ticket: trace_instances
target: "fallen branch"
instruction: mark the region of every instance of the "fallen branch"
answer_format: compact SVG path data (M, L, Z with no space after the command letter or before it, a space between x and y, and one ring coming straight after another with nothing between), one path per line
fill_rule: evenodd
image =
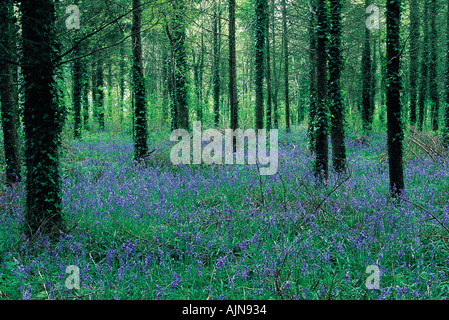
M437 152L434 151L432 152L427 149L423 144L415 139L416 138L410 137L409 139L417 145L429 155L434 160L432 161L436 161L436 159L435 159L433 154Z

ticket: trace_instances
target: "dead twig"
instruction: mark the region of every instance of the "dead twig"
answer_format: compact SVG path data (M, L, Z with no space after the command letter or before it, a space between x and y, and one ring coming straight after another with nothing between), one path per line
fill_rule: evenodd
M39 266L37 266L38 269L38 273L42 281L45 293L46 293L48 300L50 300L50 296L49 295L46 287L45 282L41 273L39 269Z

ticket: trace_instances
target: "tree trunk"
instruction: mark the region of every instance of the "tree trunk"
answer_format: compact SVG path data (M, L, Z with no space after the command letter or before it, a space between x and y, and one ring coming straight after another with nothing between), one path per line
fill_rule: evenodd
M431 20L430 43L430 52L431 52L429 72L429 92L431 100L431 110L432 130L437 132L439 124L438 122L439 118L439 87L437 81L438 74L437 73L437 39L436 18L437 14L436 0L432 0L430 9L431 9Z
M186 79L188 70L187 64L185 38L186 40L185 9L186 5L184 0L177 0L172 2L174 12L174 16L172 22L172 45L174 62L175 86L175 92L177 103L176 113L177 115L177 127L188 130L189 126L188 120L189 120L187 101L187 83Z
M410 67L409 72L410 94L410 123L413 127L416 123L417 91L418 68L419 48L419 26L420 22L419 17L419 9L417 0L411 0L410 5L410 21L411 25L410 36Z
M162 47L162 96L163 94L162 101L162 117L161 126L164 127L167 121L169 108L168 107L170 103L170 99L168 87L169 83L169 79L168 56L168 51L165 45L163 46Z
M317 99L316 126L316 151L315 174L321 180L327 180L328 176L328 119L327 96L327 54L326 50L327 26L326 0L317 0L317 82Z
M90 85L88 67L89 60L86 58L82 60L82 72L83 76L82 83L83 83L82 90L82 107L84 128L85 130L89 130L89 97Z
M104 90L103 86L104 82L103 63L103 57L99 56L96 67L97 67L96 73L97 73L96 77L97 93L97 106L98 118L98 122L100 129L100 130L104 131L105 127L104 106Z
M213 80L213 100L214 120L214 124L217 128L219 124L220 114L220 61L220 43L219 30L218 32L220 21L220 4L215 3L218 1L215 1L214 15L213 20L213 64L212 68Z
M113 111L112 94L113 81L112 68L112 64L109 60L107 63L107 96L106 100L107 104L106 109L107 113L106 114L110 122L112 127L113 127L114 121Z
M203 121L203 107L204 103L203 98L203 92L204 66L205 47L204 42L204 34L202 31L201 38L201 50L199 66L199 72L198 81L200 86L198 89L198 111L198 117L199 121Z
M201 47L199 51L198 58L196 58L196 54L194 49L192 50L193 54L193 65L194 79L195 89L194 87L196 98L196 109L197 121L202 122L203 118L202 111L202 95L203 87L202 89L203 82L204 62L204 37L202 32L201 37L201 42L200 47Z
M176 87L175 78L175 74L173 58L173 49L170 49L167 56L167 86L170 99L170 109L171 129L172 131L178 128L178 110L177 103L175 85Z
M119 91L120 99L119 118L119 123L122 124L124 117L124 111L125 103L124 105L125 87L125 42L120 43L120 55L119 72L120 76L119 81ZM124 34L122 32L122 38L124 38Z
M91 67L91 78L92 88L93 116L93 122L98 121L98 95L97 78L97 74L96 69L98 68L96 67L97 63L97 56L93 54L92 58Z
M16 91L14 83L14 66L7 61L14 61L16 57L10 53L10 49L16 46L12 36L15 32L13 17L13 7L12 3L0 2L0 87L1 109L4 144L5 159L6 165L6 183L13 183L21 180L21 172L18 144L17 130L18 110L17 106Z
M133 66L132 70L133 80L133 90L135 98L135 134L134 157L136 161L142 158L147 152L147 146L148 134L147 129L145 85L142 67L142 55L141 32L141 23L142 15L141 0L133 0L133 7L132 36Z
M230 128L235 131L238 127L238 107L237 92L236 69L236 33L235 8L236 4L235 0L229 0L229 90L230 112Z
M362 121L364 130L371 130L372 126L373 119L372 102L372 82L373 78L371 73L372 73L371 47L370 44L370 30L366 26L365 31L365 41L364 48L362 56L362 101ZM370 4L370 0L365 0L365 7L368 7ZM370 15L366 12L366 19Z
M276 58L276 45L275 12L275 0L271 0L271 8L272 30L272 38L273 46L272 44L273 52L272 60L273 78L273 94L272 98L273 110L273 125L275 129L278 129L279 116L278 111L278 81L277 77Z
M285 111L286 131L289 132L290 130L290 116L289 81L289 52L288 41L287 18L287 11L286 0L282 0L282 16L283 32L282 43L284 54L284 93Z
M421 69L420 73L421 75L420 82L419 99L418 122L418 129L423 130L425 118L425 104L427 99L428 89L428 79L429 73L428 69L429 57L428 50L423 49L421 52ZM428 10L428 0L424 0L423 26L422 28L423 30L424 40L423 44L426 45L429 43Z
M370 73L371 77L370 84L371 82L370 95L371 93L370 102L370 108L371 128L372 126L374 121L375 105L376 85L376 71L377 67L376 52L375 47L376 49L376 40L374 39L372 48L372 58L371 69Z
M272 90L271 67L271 57L270 34L270 18L268 14L269 10L269 5L267 2L267 8L266 31L266 71L267 93L267 97L266 120L266 127L268 131L271 130L272 122Z
M316 39L315 26L316 22L315 9L315 5L314 0L310 0L309 5L309 18L309 84L309 119L308 132L310 148L311 152L316 153L315 136L315 127L317 107L316 103L317 101L317 85L316 52Z
M263 89L265 64L264 62L265 40L265 31L267 14L266 9L267 0L256 0L255 5L255 16L256 20L255 27L255 89L256 96L255 117L255 123L256 129L262 129L263 127L264 101L263 103Z
M73 85L73 98L74 120L74 135L75 139L79 139L81 136L81 113L82 91L82 61L78 58L77 58L72 62ZM81 51L78 45L73 52L74 57L80 56ZM78 40L79 38L79 30L75 30L76 34L75 39Z
M329 61L329 102L331 118L332 159L334 168L338 172L342 172L345 170L346 162L346 155L344 125L344 106L341 88L341 76L344 60L342 56L341 46L342 26L341 16L342 6L342 0L330 0L331 10L331 28L330 32L331 38L329 49L329 56L332 57Z
M30 236L35 235L39 228L42 235L50 233L58 237L63 225L61 206L61 182L59 172L58 134L60 133L58 114L59 109L54 95L55 89L55 62L57 55L57 46L55 38L55 14L54 1L48 0L23 0L21 4L22 16L23 58L23 72L25 83L25 99L24 110L26 145L25 157L27 170L26 177L26 211L25 215L26 227L25 232Z
M392 196L397 196L401 194L404 189L403 166L403 153L402 144L404 136L401 119L401 106L400 99L401 89L400 66L400 24L401 0L387 0L387 47L386 82L387 104L388 147L389 163L390 189Z

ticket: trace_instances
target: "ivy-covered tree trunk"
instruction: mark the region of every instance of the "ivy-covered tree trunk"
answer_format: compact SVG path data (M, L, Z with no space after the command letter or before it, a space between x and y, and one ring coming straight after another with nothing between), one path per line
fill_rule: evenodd
M192 50L193 67L194 79L195 89L194 87L196 98L196 111L197 121L203 121L203 84L204 62L204 53L205 49L204 44L204 36L202 32L201 36L200 51L197 59L195 50Z
M97 120L101 131L105 129L104 104L104 87L103 89L104 82L103 63L103 59L100 55L96 64L96 77L97 107L97 114L98 118Z
M447 36L446 59L445 82L445 100L444 119L444 123L443 136L446 147L449 148L449 0L447 2L448 13L447 14Z
M162 94L162 112L161 125L164 127L167 121L169 112L168 113L169 109L168 107L170 102L169 102L168 79L168 51L165 45L163 46L162 47L162 58L161 56L162 62L162 76L161 80Z
M147 152L147 141L148 139L145 94L145 86L142 65L142 54L141 31L141 25L142 13L141 0L133 0L133 7L132 36L133 66L132 65L133 85L133 91L135 99L135 122L134 157L136 161L142 158Z
M419 13L419 9L417 0L410 0L410 21L411 25L410 30L410 66L409 73L410 95L410 123L413 127L416 123L417 105L417 93L418 95L417 87L418 83L419 51L419 28L420 24Z
M119 123L122 124L124 117L124 112L125 106L124 102L125 92L125 42L123 41L120 45L120 52L119 73L119 96L120 100L119 105L120 106L119 111ZM122 38L124 38L124 34L122 32Z
M436 21L437 11L436 0L432 0L430 10L431 8L431 17L430 21L431 26L430 37L430 53L429 78L429 93L431 101L431 110L432 130L437 132L439 124L439 87L437 81L438 74L437 73L437 36Z
M424 47L421 51L421 63L419 95L418 108L418 128L420 131L423 130L425 118L425 106L427 98L428 92L428 83L429 71L428 67L429 59L429 55L428 51ZM428 18L429 20L428 10L429 0L424 0L423 11L423 25L422 27L424 38L423 44L429 44L429 25Z
M387 45L386 50L387 54L386 59L386 86L387 108L387 126L388 130L387 137L389 164L390 190L392 196L397 196L401 194L404 189L403 166L403 140L404 136L401 118L401 103L400 99L401 89L400 62L400 24L401 0L387 0L386 8L387 20Z
M290 130L290 110L289 87L289 50L288 41L287 18L287 7L286 0L282 0L282 18L283 32L282 43L284 54L284 95L285 111L286 131L289 132Z
M199 109L200 109L201 100L200 99L200 91L199 72L200 74L199 67L200 63L199 58L200 60L199 56L197 59L197 54L195 49L192 49L192 65L193 73L194 87L194 91L196 99L196 111L197 121L201 121L203 120L199 120L200 113L201 113Z
M213 80L213 101L214 119L214 123L215 127L218 127L220 118L220 70L220 44L219 25L221 22L221 12L220 4L215 0L215 4L213 22L213 64L212 68Z
M89 97L90 85L88 68L88 64L89 62L87 58L84 58L82 64L82 72L83 76L82 83L83 81L82 94L82 99L83 125L85 130L89 130Z
M26 208L25 219L26 223L25 232L30 236L36 234L39 228L42 234L52 233L59 237L59 231L63 226L63 221L61 209L61 183L59 171L58 135L60 131L58 119L58 106L55 98L55 67L58 48L55 38L55 15L54 0L24 0L21 2L22 18L23 56L22 67L25 84L25 98L24 111L26 146L25 150L26 166Z
M362 106L361 110L362 118L363 130L371 130L373 119L372 100L372 66L370 38L370 29L366 27L365 30L365 36L364 49L362 55ZM365 0L365 7L368 7L370 4L370 0ZM366 18L370 15L367 13Z
M13 183L21 180L19 151L18 148L17 125L18 115L16 93L14 82L14 66L8 62L13 61L17 58L11 53L11 49L16 45L12 36L15 32L13 17L13 5L9 2L0 2L0 88L1 108L4 148L6 167L6 183Z
M172 131L178 128L178 111L176 93L175 86L176 88L175 77L175 69L173 60L173 47L172 43L169 51L167 48L167 58L166 62L167 72L167 87L170 99L170 117L171 129ZM167 31L169 30L167 26Z
M327 53L326 51L328 31L327 23L328 25L326 0L317 0L317 26L316 31L317 41L316 45L317 51L317 97L315 129L316 160L315 165L315 175L321 179L319 180L327 180L328 176L328 115L327 92Z
M342 55L341 45L342 27L341 15L342 9L342 0L330 0L331 10L331 24L330 35L329 56L330 56L328 68L329 68L329 85L328 89L329 97L329 103L331 123L332 159L334 168L337 172L341 172L345 170L346 162L346 156L344 124L345 115L344 112L344 105L341 87L341 76L343 67L344 59Z
M267 96L266 119L266 129L271 131L272 123L272 89L271 66L271 57L270 34L270 19L268 15L269 9L269 5L267 1L267 8L266 31L266 72L267 92Z
M186 38L186 29L185 14L186 5L185 0L177 0L172 2L173 9L174 11L172 23L172 44L174 62L175 86L175 94L177 102L176 107L177 121L177 127L188 130L189 126L188 120L189 120L187 100L187 74L188 70L186 52L186 46L185 42Z
M93 104L92 108L93 114L93 120L92 122L98 121L98 99L97 74L96 70L97 60L97 56L93 54L91 64L91 76L92 96L92 100Z
M203 105L204 107L203 94L204 90L203 85L204 74L205 62L205 50L204 39L204 35L202 32L201 37L201 49L199 65L198 84L199 82L198 95L198 99L197 112L199 121L203 121Z
M314 154L315 150L315 127L316 115L317 87L316 50L316 35L315 30L316 24L315 5L314 0L309 0L309 64L309 117L308 132L310 149Z
M236 0L229 0L229 91L230 113L230 126L232 130L236 130L238 127L238 109L237 86L236 61L236 21L235 12Z
M273 112L272 116L273 120L273 128L278 129L279 116L278 111L278 87L279 89L278 83L276 61L276 24L275 11L276 13L275 6L275 0L271 0L271 28L272 40L273 56L271 57L272 63L273 76L272 83L272 93L273 91L272 100Z
M80 47L77 45L73 52L75 59L72 64L73 88L73 99L74 121L74 135L75 139L79 139L81 136L81 114L82 92L82 61L78 58L80 54ZM79 30L76 30L75 42L79 39Z
M370 105L370 109L371 115L370 113L372 123L373 125L375 108L376 88L376 74L377 68L376 43L376 39L373 39L372 54L371 73L370 71L371 77L371 87L370 94L371 92Z
M112 97L113 80L112 69L112 65L110 61L108 61L107 64L107 74L106 81L107 79L106 86L107 84L106 99L106 115L110 122L112 127L114 126L113 106Z
M255 3L255 73L255 91L256 95L255 118L255 123L256 129L263 129L264 100L263 93L263 89L265 66L264 60L265 42L265 31L267 15L266 6L267 8L267 0L256 0Z

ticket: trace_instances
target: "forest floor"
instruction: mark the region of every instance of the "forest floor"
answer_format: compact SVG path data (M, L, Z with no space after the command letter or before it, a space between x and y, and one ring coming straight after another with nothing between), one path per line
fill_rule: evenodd
M24 222L24 184L18 184L7 190L3 185L0 195L0 299L449 299L449 158L431 156L415 151L406 154L405 177L407 191L402 201L394 204L388 196L388 171L385 135L373 133L368 140L358 139L356 134L347 134L349 173L345 175L330 174L328 183L324 186L313 178L313 158L307 149L306 131L296 130L289 134L280 134L278 175L260 176L255 165L172 165L169 158L171 144L168 132L152 132L150 145L157 149L146 161L139 164L133 161L132 137L117 134L101 133L88 135L79 141L67 140L63 142L62 166L64 215L70 233L62 234L57 242L44 237L30 242L20 233ZM68 265L79 267L79 289L67 289ZM379 289L368 289L366 284L376 284L375 275L370 273L377 268L380 272Z

